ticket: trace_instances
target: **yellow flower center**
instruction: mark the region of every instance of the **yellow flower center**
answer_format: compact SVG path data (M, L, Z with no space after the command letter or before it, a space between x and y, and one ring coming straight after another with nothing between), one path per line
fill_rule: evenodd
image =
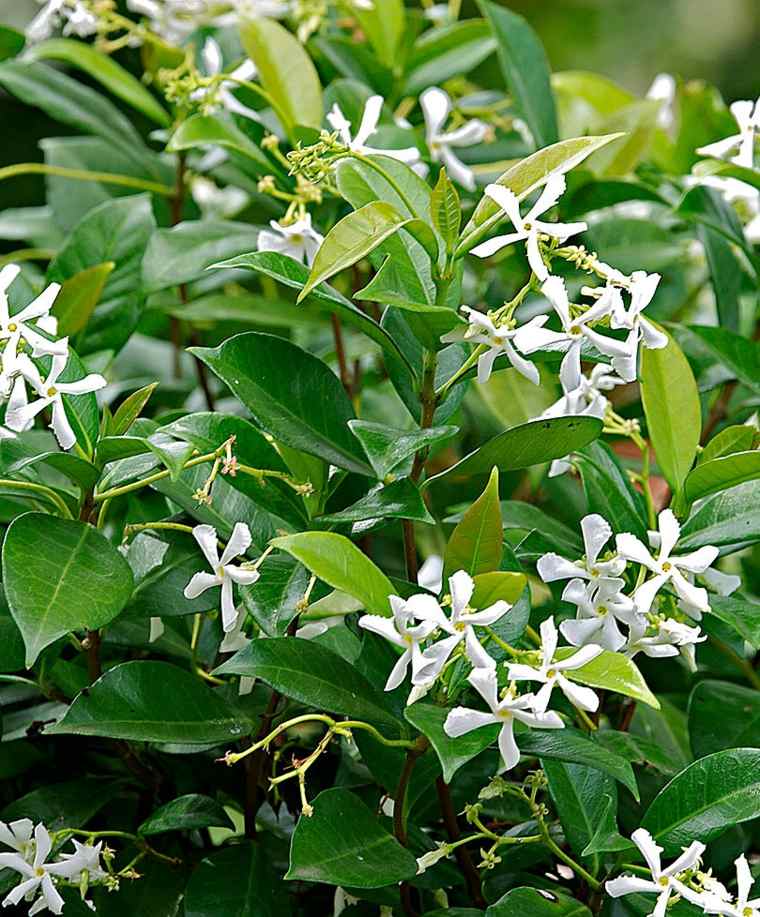
M463 632L466 628L466 623L462 621L458 622L454 625L454 629L458 631L459 632Z
M549 669L546 674L547 679L552 679L556 678L558 672L554 669Z
M579 325L575 324L570 327L570 334L574 336L580 335L581 333L581 329Z
M512 712L509 710L502 710L497 713L497 715L501 720L507 721L512 719Z
M604 605L599 605L597 608L597 613L601 616L605 616L608 612L608 608Z
M753 917L753 910L751 907L747 906L743 909L742 913L743 917Z
M406 644L410 646L413 644L413 640L411 636L407 635L403 635L403 639Z
M667 573L668 572L672 569L672 564L667 561L662 564L662 568L663 572Z
M219 566L216 571L217 576L221 578L225 576L224 566Z
M664 888L668 887L669 883L669 881L668 877L664 876L662 876L658 881L660 886Z
M47 396L51 398L55 397L58 393L58 391L55 386L50 386L47 390Z
M592 576L597 577L601 574L598 568L595 567L590 570Z
M37 867L34 872L37 877L42 877L46 874L45 873L44 869L41 867Z
M8 331L12 333L16 332L17 328L17 327L16 323L11 322L8 326Z

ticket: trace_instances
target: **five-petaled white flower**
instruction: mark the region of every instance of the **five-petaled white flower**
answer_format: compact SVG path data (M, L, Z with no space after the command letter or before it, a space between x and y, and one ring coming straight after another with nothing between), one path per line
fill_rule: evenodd
M70 449L76 441L76 436L68 419L62 395L81 395L99 390L107 384L105 379L99 374L90 374L79 380L63 382L59 378L66 367L69 358L67 353L53 355L50 369L44 379L35 365L24 353L18 357L16 368L30 384L37 394L37 400L9 409L6 414L6 425L13 431L23 431L34 418L47 407L52 406L52 416L51 427L60 446L64 451Z
M228 632L234 629L238 617L235 605L233 591L233 582L242 586L254 584L259 578L259 571L232 564L233 559L245 554L252 541L248 525L239 521L234 527L230 538L220 558L217 543L217 534L215 528L206 524L198 525L193 528L193 535L214 573L199 572L193 575L184 590L185 597L192 600L213 586L221 586L221 606L223 630Z
M621 649L626 643L626 638L619 629L618 620L630 626L635 615L635 606L633 601L622 592L624 580L617 578L604 579L590 589L582 579L576 578L568 583L562 595L562 600L575 604L578 610L576 619L563 621L560 625L560 631L570 644L577 646L597 644L603 648L615 652Z
M455 130L447 131L443 129L452 108L451 98L445 91L435 86L425 90L419 98L425 121L427 145L433 162L440 162L445 166L450 177L471 192L475 189L475 177L472 169L463 163L451 148L472 146L482 142L488 133L488 126L479 119L471 120Z
M478 611L471 609L469 603L474 592L475 586L473 579L465 570L459 570L450 577L448 583L451 600L451 616L447 617L435 602L435 609L431 605L425 615L426 620L431 620L442 630L450 635L429 646L423 653L425 665L421 671L421 677L426 681L431 681L436 678L457 646L464 640L466 656L474 667L493 667L495 663L480 643L474 629L477 626L489 626L495 623L509 611L512 606L503 600L499 600L484 610Z
M584 292L602 298L606 295L613 295L613 306L610 317L610 327L617 329L627 329L629 333L626 340L627 353L614 357L612 363L617 372L627 381L634 381L637 375L638 353L639 343L643 341L645 347L652 349L659 349L667 346L668 337L643 315L643 310L649 306L655 294L661 278L657 273L648 274L644 271L634 271L632 275L624 281L623 285L629 294L630 302L627 310L619 292L607 294L612 289L609 285L601 290L584 288Z
M548 223L537 219L555 205L565 190L566 184L563 176L555 176L549 179L536 202L525 216L521 216L518 198L509 188L496 184L489 184L484 191L507 215L515 228L515 232L495 237L473 248L471 253L479 257L488 257L505 247L520 241L525 241L528 260L531 268L538 279L544 281L548 278L549 272L540 254L539 237L543 235L561 242L574 235L587 229L587 224L583 222L569 223Z
M570 561L553 552L544 555L537 561L537 570L544 582L550 582L567 579L580 578L587 581L590 588L597 586L602 580L619 576L626 567L626 560L616 554L604 562L599 560L602 549L612 536L612 528L600 514L588 514L580 522L585 552L584 558L576 562Z
M492 372L495 360L503 353L515 369L530 381L537 385L540 381L539 371L533 363L523 358L515 349L511 342L519 331L506 325L496 325L489 315L463 305L459 309L467 315L468 325L466 329L457 328L441 337L442 341L447 343L463 340L487 346L489 349L479 357L477 367L477 379L480 384L487 382ZM532 319L522 328L539 327L547 321L548 317L543 315Z
M433 596L425 594L416 594L405 600L395 595L390 595L389 600L393 614L392 618L370 614L362 616L358 622L360 626L385 638L404 650L391 671L385 685L385 691L391 691L398 687L406 676L410 666L412 670L412 684L416 686L433 680L422 677L422 671L425 665L420 645L437 627L436 618L441 612L437 602ZM415 623L418 619L422 623Z
M662 658L681 654L692 671L696 671L695 654L697 644L708 639L698 627L694 627L671 618L650 623L642 616L637 615L630 626L629 635L625 651L630 658L641 652L653 658ZM655 633L649 633L654 628Z
M705 849L705 845L697 841L693 842L670 866L662 868L660 856L663 850L654 840L646 829L639 828L632 834L631 839L639 849L651 873L650 879L624 875L605 883L605 891L614 898L637 893L658 895L657 902L649 917L665 917L667 908L672 896L680 896L694 904L701 904L701 895L688 887L679 877L684 872L695 867Z
M352 151L362 154L379 154L398 159L408 164L416 163L420 158L420 153L417 147L385 149L380 149L368 146L366 141L376 133L384 101L383 97L379 95L373 95L367 99L358 130L352 138L351 123L345 116L336 102L326 117L332 127L338 134L342 142Z
M696 152L701 155L730 160L734 164L751 169L754 164L754 154L755 136L760 128L760 98L755 102L747 100L736 101L731 104L730 110L736 121L739 128L739 133L696 149Z
M519 762L520 752L514 737L514 721L517 720L532 728L555 729L564 728L564 723L556 712L537 713L533 708L535 699L532 693L516 696L509 690L503 698L499 699L496 668L474 668L468 679L490 708L488 712L457 706L448 715L444 725L444 731L450 738L456 738L482 727L496 723L501 725L498 743L505 770L513 769Z
M710 914L723 915L723 917L760 917L760 897L753 899L749 898L754 882L746 857L742 853L735 861L737 881L737 895L735 901L727 900L721 896L717 895L706 894L702 903L705 913Z
M300 219L286 225L274 220L270 221L271 231L263 229L259 232L257 245L258 251L273 251L289 256L299 262L311 266L315 256L323 241L323 236L312 228L311 215L307 213Z
M562 331L556 331L542 327L526 326L520 329L516 338L516 344L523 353L529 354L544 348L566 350L560 369L560 379L564 391L571 391L581 386L583 377L581 371L581 352L584 341L588 341L596 350L612 359L613 366L617 369L617 358L628 358L630 347L628 343L603 334L590 327L591 322L610 316L613 307L612 296L603 296L585 312L577 316L573 316L564 280L556 276L549 276L542 285L542 291L552 305L562 324Z
M553 616L542 622L540 627L541 641L541 661L538 668L520 663L510 663L508 667L508 677L514 681L535 681L543 685L536 694L533 703L533 708L536 713L543 714L547 710L554 688L558 687L569 701L577 708L587 711L596 711L599 705L599 698L592 689L578 685L567 678L564 673L581 668L599 655L604 649L598 645L585 645L564 660L555 660L558 641L558 633Z
M663 586L670 583L680 598L704 613L709 610L708 594L705 588L694 586L683 573L700 573L706 570L719 555L718 547L705 546L692 553L681 556L670 556L680 536L680 526L671 509L661 511L658 518L659 550L656 559L644 544L633 534L626 533L615 536L618 553L628 560L641 564L655 575L640 585L634 592L633 597L638 612L644 614L648 612L656 595Z
M51 284L30 303L18 312L11 316L7 293L8 289L20 272L19 265L8 264L0 272L0 343L7 342L3 355L4 373L12 370L19 343L22 339L32 348L32 356L36 357L55 354L64 355L68 353L68 339L50 340L40 333L41 330L54 335L57 330L57 320L50 314L50 310L61 288L57 283ZM5 365L9 359L10 366Z
M56 874L61 875L61 865L46 862L51 851L52 843L49 833L43 824L39 824L34 828L33 839L29 841L25 853L0 853L0 867L8 868L20 874L22 879L7 895L3 901L3 907L19 904L24 899L31 901L39 894L29 911L30 917L46 909L58 915L63 911L64 900L56 888L52 876Z

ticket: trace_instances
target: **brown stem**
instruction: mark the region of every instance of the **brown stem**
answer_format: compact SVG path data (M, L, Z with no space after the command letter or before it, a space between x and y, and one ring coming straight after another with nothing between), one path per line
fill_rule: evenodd
M331 313L331 320L336 356L338 363L340 380L348 396L352 397L352 380L346 357L342 331L339 319L334 313Z
M97 630L88 630L85 642L87 650L87 663L89 679L91 683L96 681L102 673L102 669L100 657L101 633Z
M199 383L203 392L206 405L209 411L215 411L215 403L213 395L211 391L207 372L205 364L197 357L193 357ZM199 335L194 331L191 335L191 343L197 347L200 343Z
M454 854L460 869L464 875L471 899L476 907L485 909L487 905L482 893L480 878L479 874L465 846L455 848ZM450 841L455 842L461 837L461 833L448 786L440 775L436 780L436 788L444 826Z
M408 749L395 794L393 819L394 835L400 844L404 847L408 846L408 838L405 815L406 797L411 777L417 760L423 752L416 749ZM404 913L408 917L417 917L418 912L412 900L411 887L408 882L402 882L400 886L401 901Z
M636 701L631 701L624 706L618 727L618 731L623 732L628 732L636 710Z

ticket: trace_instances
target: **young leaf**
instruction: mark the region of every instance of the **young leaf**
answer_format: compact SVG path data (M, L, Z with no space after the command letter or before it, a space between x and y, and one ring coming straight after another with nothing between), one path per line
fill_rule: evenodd
M557 142L559 136L554 98L551 90L549 65L546 54L536 33L523 17L489 0L479 0L479 7L491 26L492 31L497 40L498 55L504 77L511 96L517 109L527 124L532 134L537 148L546 147Z
M431 210L434 225L443 239L446 249L449 254L453 253L459 233L461 218L461 204L457 190L446 174L445 168L441 168L437 183L432 193L431 204Z
M303 532L276 539L272 542L273 546L290 554L302 563L318 577L329 585L350 595L363 602L368 612L390 617L390 608L388 596L395 591L390 581L385 575L363 552L344 536L329 532Z
M458 570L464 570L471 575L488 573L499 569L503 551L503 533L499 500L499 474L497 468L492 468L487 486L481 495L466 512L450 536L444 559L444 579Z
M120 436L126 433L139 416L158 384L154 382L135 391L124 400L114 414L108 426L109 434L115 436Z
M61 519L38 513L28 513L16 518L7 530L2 551L3 584L11 613L23 636L26 649L26 666L31 667L42 650L60 637L74 631L95 630L111 622L124 607L132 592L132 573L125 559L99 531L83 522Z
M701 409L698 390L689 363L675 340L670 336L667 347L658 349L643 348L641 362L640 386L649 435L660 467L674 492L681 487L694 461L701 434Z
M275 690L301 703L317 709L398 728L398 722L390 710L382 692L367 681L356 668L332 651L314 642L296 637L256 639L218 668L215 673L260 678Z
M340 886L371 889L396 884L415 875L417 866L414 856L389 834L369 808L354 794L342 787L324 790L313 802L313 816L299 820L291 840L290 866L286 879L328 883Z
M99 301L108 278L116 265L112 260L87 268L64 281L51 312L58 320L58 336L70 336L84 328Z
M406 13L403 0L384 0L382 6L363 4L353 5L351 12L353 17L357 19L362 32L366 35L380 62L390 68L396 68L399 61L398 55L405 37Z
M605 650L594 659L582 667L568 671L568 677L583 684L629 696L659 710L660 704L656 697L652 694L638 668L632 660L618 653ZM557 650L557 659L563 659L577 651L569 646Z
M684 494L687 500L694 501L714 493L725 490L740 484L760 478L760 450L738 452L698 464L687 476L684 483Z

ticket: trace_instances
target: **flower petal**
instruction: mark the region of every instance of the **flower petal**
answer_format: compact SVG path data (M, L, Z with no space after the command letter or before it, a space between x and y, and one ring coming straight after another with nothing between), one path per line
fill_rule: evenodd
M208 589L221 584L222 580L219 576L205 572L197 572L191 579L186 586L183 593L186 599L194 599L200 595Z
M248 526L242 522L237 522L234 527L230 538L223 552L219 562L221 566L225 566L234 558L244 554L250 546L252 541L252 537Z
M202 552L207 561L215 573L220 565L217 542L217 534L216 530L213 526L206 524L202 524L194 527L192 533Z
M542 556L537 563L537 571L544 582L551 582L559 580L575 578L579 577L586 579L590 576L586 571L575 563L568 560L555 553L551 552Z
M426 133L429 144L433 137L439 135L449 115L451 108L451 101L448 93L437 87L430 87L421 94L419 101L425 121Z
M453 709L448 715L444 723L444 731L450 738L457 738L474 730L497 722L497 718L491 713L465 708L460 706Z

